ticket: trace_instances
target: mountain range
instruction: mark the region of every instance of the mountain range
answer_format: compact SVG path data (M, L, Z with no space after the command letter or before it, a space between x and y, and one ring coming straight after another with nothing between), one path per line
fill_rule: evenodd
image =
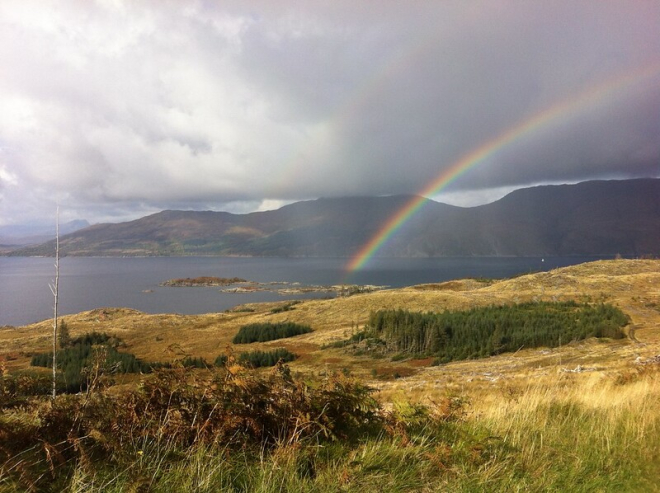
M56 233L54 224L46 226L42 224L22 224L20 225L12 225L0 226L0 246L16 248L20 246L40 244L48 241L54 237ZM64 235L84 228L90 226L90 222L84 220L73 220L59 225L60 234Z
M539 186L517 190L490 204L467 208L448 205L425 199L422 206L377 252L381 257L501 256L615 255L636 256L660 254L660 179L593 181L570 185ZM158 255L315 256L347 257L355 255L414 195L399 196L327 198L290 204L277 210L245 214L205 211L164 211L129 222L94 225L60 237L61 255ZM13 250L10 255L53 255L54 240L40 245Z

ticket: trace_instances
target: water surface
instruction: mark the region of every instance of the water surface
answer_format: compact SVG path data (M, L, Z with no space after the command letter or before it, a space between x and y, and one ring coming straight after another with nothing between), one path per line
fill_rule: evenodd
M243 303L329 296L325 293L279 295L269 292L243 293L222 293L218 287L160 287L160 283L169 279L201 276L238 277L257 282L298 282L304 285L330 285L344 283L383 285L397 287L469 277L484 277L501 278L532 271L547 270L597 259L593 257L518 258L447 258L403 259L375 258L361 271L347 275L344 269L347 260L342 258L304 258L298 259L274 258L177 257L124 258L66 257L60 260L60 314L70 314L101 307L129 307L149 313L171 313L192 314L222 311ZM0 257L0 325L23 325L52 317L53 297L48 286L54 278L54 258Z

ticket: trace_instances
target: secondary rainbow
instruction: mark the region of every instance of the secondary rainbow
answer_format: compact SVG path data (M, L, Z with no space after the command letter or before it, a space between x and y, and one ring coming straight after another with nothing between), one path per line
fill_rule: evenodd
M660 62L656 62L617 76L597 86L589 89L572 98L560 102L542 111L523 121L461 157L445 170L391 217L379 230L357 253L347 264L346 269L349 273L361 269L400 227L422 207L428 197L436 194L471 169L481 163L501 149L542 128L577 113L592 104L619 90L623 89L643 79L656 75L660 72Z

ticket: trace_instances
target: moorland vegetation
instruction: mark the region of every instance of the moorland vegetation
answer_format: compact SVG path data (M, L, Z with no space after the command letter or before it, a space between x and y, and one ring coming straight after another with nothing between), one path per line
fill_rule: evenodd
M82 394L58 396L54 401L28 399L19 406L8 405L10 398L3 385L0 424L0 491L99 492L150 491L240 492L317 491L529 491L657 491L657 442L660 438L658 369L651 366L602 382L590 392L565 380L558 386L534 384L501 397L499 406L475 415L472 402L451 393L427 405L402 403L384 407L373 395L374 389L343 373L332 373L308 383L292 375L289 368L281 364L267 374L247 369L229 357L225 368L193 372L185 368L161 369L136 387L118 392L106 387L102 370Z
M81 359L82 392L49 398L48 372L28 365L34 356L48 348L47 323L0 331L0 492L29 491L207 491L275 492L284 491L659 491L660 439L660 261L619 261L593 263L487 283L469 280L386 291L329 300L307 300L286 311L272 313L280 304L252 304L226 313L197 316L149 315L125 309L101 309L65 317L70 335L62 351L88 340L92 350ZM266 320L273 324L298 324L315 330L269 341L232 345L231 341L243 327ZM105 347L162 365L142 374L121 374ZM271 369L261 369L244 354L270 353L274 359L280 349L297 357L286 365L282 356ZM479 345L443 354L443 348L460 344L459 332L479 340ZM369 341L385 351L358 353ZM436 365L445 354L457 360Z

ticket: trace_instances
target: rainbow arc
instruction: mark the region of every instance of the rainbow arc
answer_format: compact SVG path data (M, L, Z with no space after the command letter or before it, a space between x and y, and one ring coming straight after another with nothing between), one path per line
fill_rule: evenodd
M594 104L645 79L656 76L660 73L660 62L656 62L637 69L620 74L571 98L561 101L522 121L475 149L465 154L452 164L420 191L407 203L385 222L375 235L359 249L346 266L348 273L361 269L383 246L423 205L427 197L435 195L471 169L482 163L502 149L552 124L577 114Z

